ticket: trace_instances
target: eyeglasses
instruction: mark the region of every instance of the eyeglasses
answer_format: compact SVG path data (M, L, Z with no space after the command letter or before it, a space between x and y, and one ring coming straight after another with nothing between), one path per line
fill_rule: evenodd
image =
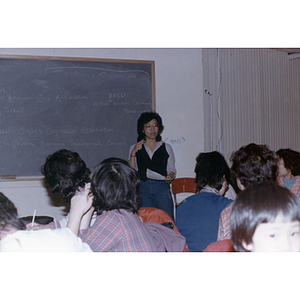
M148 131L149 130L152 128L154 129L158 128L158 125L156 124L152 124L154 125L147 124L149 125L144 125L144 129L145 127Z

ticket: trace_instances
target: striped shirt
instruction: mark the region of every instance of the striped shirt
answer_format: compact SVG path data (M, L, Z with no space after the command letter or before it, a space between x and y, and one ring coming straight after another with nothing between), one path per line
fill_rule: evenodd
M116 210L102 212L101 215L97 216L93 225L81 231L79 235L83 242L87 243L94 252L102 252L106 251L119 252L142 252L157 251L155 244L150 234L141 221L137 214L134 214L121 208L120 211Z

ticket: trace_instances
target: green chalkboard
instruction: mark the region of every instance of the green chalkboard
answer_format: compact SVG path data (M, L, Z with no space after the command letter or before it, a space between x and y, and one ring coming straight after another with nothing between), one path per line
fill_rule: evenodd
M0 175L33 176L41 176L40 168L49 154L63 148L78 152L92 170L96 164L105 158L112 156L127 159L130 145L136 142L137 134L136 130L137 120L142 112L155 110L154 61L120 60L69 58L56 57L0 56Z

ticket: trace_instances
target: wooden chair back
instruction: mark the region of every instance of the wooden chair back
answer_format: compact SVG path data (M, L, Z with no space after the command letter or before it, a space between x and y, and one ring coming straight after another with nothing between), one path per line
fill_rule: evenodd
M181 178L177 178L173 180L171 186L172 194L174 195L175 205L177 208L178 204L176 200L176 195L180 193L197 193L197 186L195 180L195 178L187 177L183 177Z

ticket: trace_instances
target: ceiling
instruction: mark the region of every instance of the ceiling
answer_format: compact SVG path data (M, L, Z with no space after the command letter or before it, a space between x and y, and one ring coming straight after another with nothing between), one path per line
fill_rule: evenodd
M296 53L300 53L300 48L273 48L279 51L282 51L287 53L288 54Z
M300 48L273 48L273 49L284 52L288 54L290 60L300 58Z

